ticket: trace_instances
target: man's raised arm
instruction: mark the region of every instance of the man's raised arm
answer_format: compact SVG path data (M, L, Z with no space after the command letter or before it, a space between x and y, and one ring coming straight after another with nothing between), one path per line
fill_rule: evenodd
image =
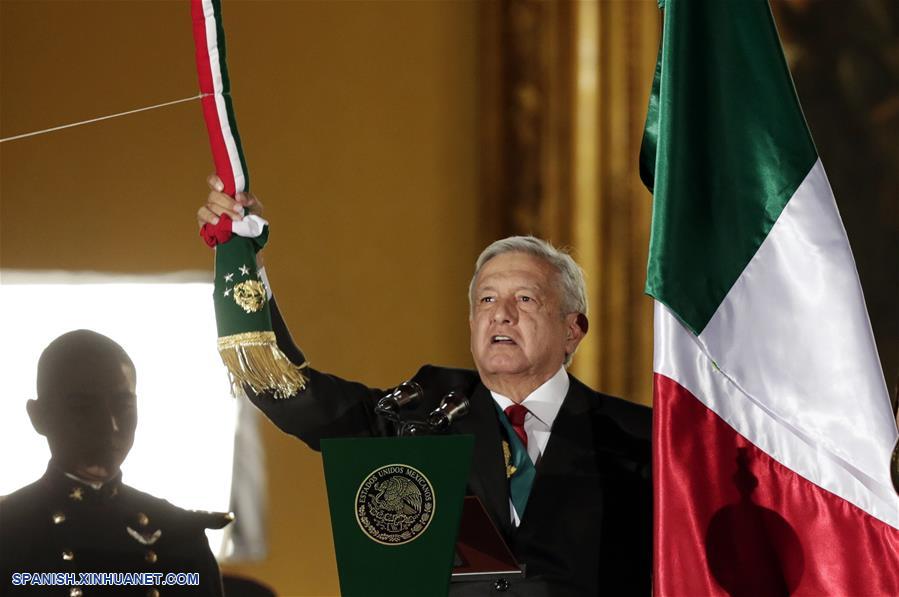
M384 392L306 367L303 372L308 376L306 387L285 398L276 398L272 392L255 392L249 387L243 387L251 401L282 430L299 438L317 451L320 447L320 440L325 438L382 435L393 434L388 424L374 414L374 404ZM205 224L216 225L224 214L238 223L245 215L262 215L264 208L262 202L251 193L239 193L233 198L223 192L222 182L216 175L210 175L207 179L209 190L205 203L197 210L197 223L201 227ZM297 366L304 364L307 359L295 342L273 296L261 252L257 253L257 265L265 282L270 308L273 329L280 350Z

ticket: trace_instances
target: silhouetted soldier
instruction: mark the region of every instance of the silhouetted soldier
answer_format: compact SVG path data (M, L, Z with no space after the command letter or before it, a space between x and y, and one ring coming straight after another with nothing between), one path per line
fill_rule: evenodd
M231 515L188 511L122 484L120 467L132 447L137 422L135 366L121 346L104 336L85 329L62 334L43 351L38 364L37 399L28 401L27 410L36 431L47 438L52 457L44 477L0 500L0 593L62 595L75 597L99 594L133 595L222 595L220 572L205 535L205 528L221 528L231 521ZM198 583L191 586L162 586L168 573L198 573ZM97 586L81 578L78 573L110 573L104 582L134 582L127 586ZM55 573L55 586L41 586L22 574ZM114 573L161 573L157 576L121 576ZM169 580L193 582L187 575ZM145 583L156 577L160 582Z

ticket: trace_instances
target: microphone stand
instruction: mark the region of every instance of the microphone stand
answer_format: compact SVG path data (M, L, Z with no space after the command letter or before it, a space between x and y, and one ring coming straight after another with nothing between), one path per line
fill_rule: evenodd
M417 403L423 395L421 387L415 382L407 381L385 394L377 403L374 410L375 414L396 426L396 437L420 436L437 434L446 432L454 420L466 415L469 410L469 401L460 391L451 391L443 397L439 406L427 416L426 420L407 419L401 416L400 412L403 408Z

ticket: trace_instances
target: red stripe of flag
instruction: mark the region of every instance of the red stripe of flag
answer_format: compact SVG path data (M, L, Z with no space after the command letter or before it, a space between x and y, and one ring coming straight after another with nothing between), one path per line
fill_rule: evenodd
M829 595L862 596L899 595L899 532L845 500L817 486L773 459L738 433L678 383L658 373L654 378L654 454L655 516L654 557L657 564L653 590L656 596L690 596Z

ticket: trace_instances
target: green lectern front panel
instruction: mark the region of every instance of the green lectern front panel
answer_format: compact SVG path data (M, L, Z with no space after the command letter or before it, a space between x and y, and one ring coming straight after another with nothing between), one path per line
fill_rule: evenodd
M454 548L470 465L474 438L469 435L395 438L360 438L323 440L321 444L341 591L343 597L366 596L441 596L447 594L454 557Z

